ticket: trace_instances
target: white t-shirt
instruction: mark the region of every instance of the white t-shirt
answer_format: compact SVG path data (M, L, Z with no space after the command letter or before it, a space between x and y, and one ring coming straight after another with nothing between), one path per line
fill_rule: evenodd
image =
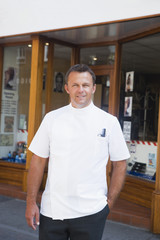
M89 106L81 109L74 108L71 104L59 109L46 114L29 148L30 151L39 156L45 158L49 157L48 176L45 190L42 197L41 208L41 213L44 215L53 219L66 219L75 218L88 215L93 214L103 209L107 203L106 167L109 155L111 161L117 161L126 159L130 157L128 149L126 145L120 125L117 118L103 111L95 106L92 102Z

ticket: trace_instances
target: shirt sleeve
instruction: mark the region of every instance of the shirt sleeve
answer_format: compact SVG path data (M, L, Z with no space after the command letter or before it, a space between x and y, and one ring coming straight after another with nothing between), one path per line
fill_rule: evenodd
M49 156L50 143L49 140L48 121L47 115L46 115L43 120L41 124L32 141L28 149L32 152L40 157L44 158L48 158Z
M130 158L130 154L124 138L123 133L121 129L121 127L117 118L115 118L115 121L109 135L109 148L110 160L113 161L117 161L124 160Z

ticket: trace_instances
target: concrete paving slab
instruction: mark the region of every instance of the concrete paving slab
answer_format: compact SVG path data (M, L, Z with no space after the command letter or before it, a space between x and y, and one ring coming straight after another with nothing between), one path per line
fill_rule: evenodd
M158 240L160 239L160 235L156 235L145 229L138 228L134 227L128 225L115 222L111 221L106 221L104 232L102 240Z

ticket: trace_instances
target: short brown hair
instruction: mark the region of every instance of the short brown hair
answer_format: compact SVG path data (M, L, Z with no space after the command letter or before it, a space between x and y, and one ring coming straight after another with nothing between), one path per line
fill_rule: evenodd
M94 85L96 81L96 77L94 73L89 67L88 65L84 64L77 64L75 65L70 67L70 68L67 72L65 76L65 83L68 84L68 77L71 72L80 72L78 73L86 72L90 73L92 77L93 82L93 86Z

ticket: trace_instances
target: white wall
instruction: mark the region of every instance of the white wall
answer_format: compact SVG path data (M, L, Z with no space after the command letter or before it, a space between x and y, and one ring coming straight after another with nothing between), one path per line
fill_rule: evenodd
M137 17L156 14L160 13L160 0L120 0L78 0L80 1L72 0L1 0L0 5L0 37L10 35L49 30L70 27L90 24L117 20Z

